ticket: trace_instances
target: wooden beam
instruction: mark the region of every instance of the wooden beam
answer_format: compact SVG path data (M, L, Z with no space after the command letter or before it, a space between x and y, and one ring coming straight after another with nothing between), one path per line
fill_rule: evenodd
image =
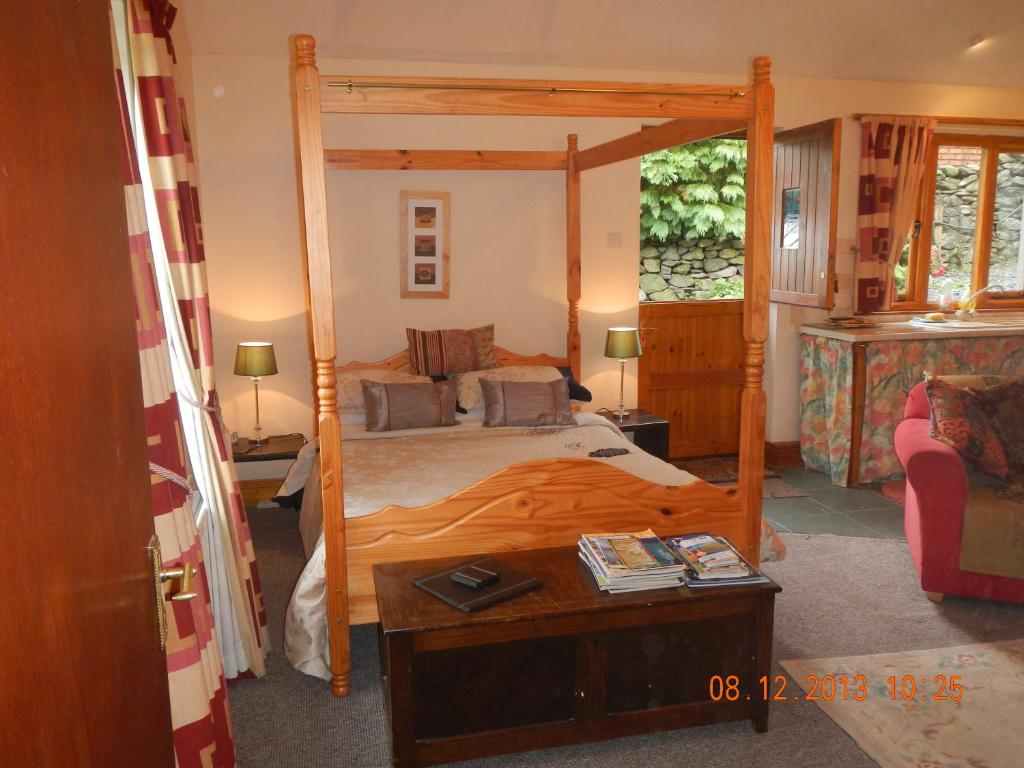
M682 118L650 128L580 151L576 156L575 165L578 172L614 163L671 147L745 129L747 125L747 119L694 119Z
M336 170L388 170L479 171L484 170L527 171L565 171L567 162L565 152L555 151L502 151L480 150L379 150L329 149L324 152L327 169Z
M576 167L577 147L577 134L569 134L567 138L566 207L566 246L568 323L566 351L573 374L577 380L582 380L580 367L581 361L581 337L579 327L579 303L581 296L581 229L580 206L580 174Z
M331 687L335 697L348 696L351 660L347 587L347 557L344 512L340 422L337 409L335 326L323 156L322 118L314 37L299 34L294 40L295 60L294 72L296 120L307 266L307 284L312 322L319 425L324 540L326 549L326 565Z
M747 86L573 81L506 80L453 78L337 76L321 76L321 109L327 113L375 114L517 115L598 117L748 117L753 107Z
M898 117L934 119L939 125L988 126L1024 128L1024 118L965 117L961 116L910 115L880 115L868 113L853 113L850 118L859 121L865 118L878 117Z
M741 396L741 413L738 480L750 548L745 554L754 562L759 562L759 552L764 466L766 398L763 386L765 353L764 346L767 339L771 272L771 248L774 154L773 144L774 90L770 80L770 57L757 57L753 63L753 92L755 107L747 132L746 204L744 298L744 317L743 334L746 347L744 366L745 383Z

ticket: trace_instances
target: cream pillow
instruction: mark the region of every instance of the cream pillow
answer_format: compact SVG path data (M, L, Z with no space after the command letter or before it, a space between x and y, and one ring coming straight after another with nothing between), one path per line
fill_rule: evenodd
M496 381L539 382L546 383L565 378L557 368L550 366L508 366L482 370L470 371L456 375L458 390L458 405L465 409L470 409L483 404L483 396L480 383L481 379Z
M428 376L418 376L405 371L397 371L385 369L362 369L339 374L337 378L338 408L343 413L365 413L365 403L361 381L365 380L382 383L431 383L432 379Z

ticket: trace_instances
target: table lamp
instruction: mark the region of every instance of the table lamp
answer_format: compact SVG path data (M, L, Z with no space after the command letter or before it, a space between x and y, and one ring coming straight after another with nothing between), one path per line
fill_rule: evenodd
M620 365L620 392L619 409L612 412L621 420L630 413L624 406L624 367L627 359L640 357L643 353L640 341L640 336L638 328L620 327L608 329L604 356L619 359Z
M261 377L278 373L273 344L269 342L240 342L237 347L234 371L236 375L248 376L253 380L255 396L256 419L253 444L258 447L264 443L261 437L261 432L259 412L259 394L258 383Z

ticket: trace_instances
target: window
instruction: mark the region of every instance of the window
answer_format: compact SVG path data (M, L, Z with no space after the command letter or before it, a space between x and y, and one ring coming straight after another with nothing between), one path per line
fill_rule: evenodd
M987 293L978 299L978 305L991 308L1024 306L1024 254L1021 231L1024 226L1024 138L936 134L924 180L915 229L894 270L895 294L894 309L918 309L938 307L946 296L957 299L991 285L1000 285L1004 291Z

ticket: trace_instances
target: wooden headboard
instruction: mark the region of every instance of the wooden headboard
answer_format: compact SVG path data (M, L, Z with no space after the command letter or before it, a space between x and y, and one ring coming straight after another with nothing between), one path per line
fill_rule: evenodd
M569 359L565 357L558 357L546 354L526 355L495 346L494 351L498 367L526 365L561 367L569 366ZM373 362L353 361L336 368L337 373L341 373L366 369L409 370L410 364L408 350L404 350L385 359Z

